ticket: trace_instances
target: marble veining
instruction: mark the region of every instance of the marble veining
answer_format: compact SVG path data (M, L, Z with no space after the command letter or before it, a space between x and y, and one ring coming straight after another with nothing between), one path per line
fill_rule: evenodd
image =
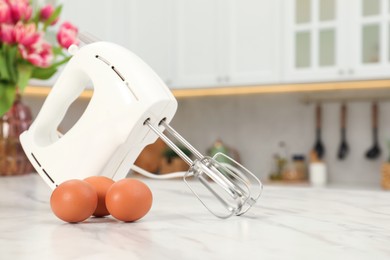
M146 217L136 223L123 223L110 217L99 219L93 217L82 223L76 224L63 223L51 213L49 202L50 190L38 175L32 174L20 177L5 177L0 179L0 259L238 259L390 259L390 192L354 189L265 186L261 199L246 215L222 220L211 215L196 199L181 180L142 180L150 186L154 196L153 208Z

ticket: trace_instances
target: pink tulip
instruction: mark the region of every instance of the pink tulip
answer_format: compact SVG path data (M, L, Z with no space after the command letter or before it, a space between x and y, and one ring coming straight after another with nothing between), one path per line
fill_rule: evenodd
M43 40L40 41L34 45L28 48L22 45L19 45L19 51L23 59L27 60L28 61L35 66L44 68L50 66L52 62L54 57L52 47L49 43Z
M1 24L0 29L0 39L1 41L6 43L11 44L15 43L14 32L14 25L10 24Z
M3 1L5 0L0 0L0 23L10 23L12 22L11 11L10 7L7 2Z
M64 48L69 48L70 45L74 44L78 44L77 33L78 35L78 30L75 26L68 22L64 22L60 27L60 28L57 34L57 40L60 45Z
M11 9L11 13L14 23L16 23L21 20L26 21L27 21L31 18L32 12L32 7L29 2L29 0L6 0L8 3Z
M40 11L40 19L43 21L45 21L49 19L53 13L55 9L54 8L51 4L47 4L47 5L43 7ZM58 18L51 23L53 25L58 22Z
M42 37L40 33L36 31L36 25L33 23L28 24L24 25L23 23L19 21L15 26L14 29L14 37L16 42L27 47L29 47L33 45L39 41Z

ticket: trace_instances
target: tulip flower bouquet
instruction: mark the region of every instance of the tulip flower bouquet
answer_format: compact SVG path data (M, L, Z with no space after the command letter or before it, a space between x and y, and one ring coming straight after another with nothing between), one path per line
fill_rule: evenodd
M47 5L35 10L29 0L0 0L0 116L7 112L11 107L17 94L22 94L28 82L32 78L45 80L49 78L55 74L59 66L67 62L69 58L65 51L71 44L77 44L77 28L70 23L66 22L59 26L57 34L57 43L53 44L48 42L45 37L49 28L56 25L60 15L62 6L55 7L51 5Z

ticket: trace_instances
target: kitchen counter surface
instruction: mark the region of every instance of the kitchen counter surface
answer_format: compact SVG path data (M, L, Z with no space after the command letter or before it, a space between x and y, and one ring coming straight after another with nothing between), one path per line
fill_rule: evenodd
M50 190L36 174L19 177L0 177L0 259L241 259L390 259L390 192L357 190L334 188L289 187L265 186L260 200L247 215L221 220L208 213L187 188L181 180L142 180L150 186L154 196L154 204L149 214L136 223L125 223L117 221L110 217L99 219L93 217L82 223L76 224L63 223L51 213L49 202Z

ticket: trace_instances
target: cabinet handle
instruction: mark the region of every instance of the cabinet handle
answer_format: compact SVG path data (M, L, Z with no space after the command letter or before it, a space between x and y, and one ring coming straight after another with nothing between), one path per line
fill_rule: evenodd
M222 80L222 77L218 76L216 79L219 84Z
M341 68L338 72L339 75L344 75L344 70L342 69Z
M230 77L229 76L225 76L225 82L229 82L230 81Z
M350 74L354 74L354 69L349 69L348 72Z
M172 80L171 79L167 79L165 82L166 85L168 85L172 84Z

